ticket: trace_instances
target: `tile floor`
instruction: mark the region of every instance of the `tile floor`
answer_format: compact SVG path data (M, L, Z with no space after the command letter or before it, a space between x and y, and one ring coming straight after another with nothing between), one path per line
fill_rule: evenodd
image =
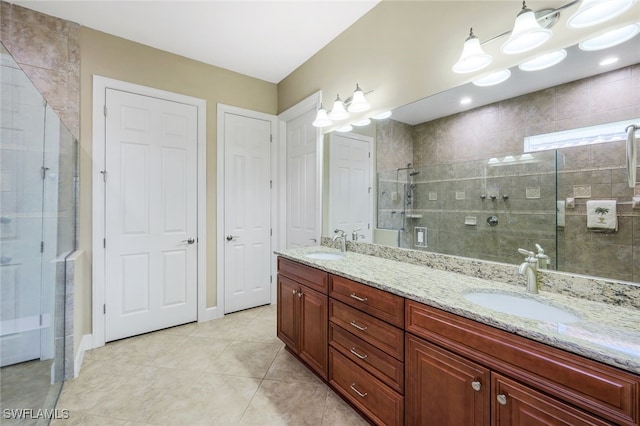
M320 380L288 353L276 335L276 305L271 305L227 315L223 318L203 323L193 323L111 343L86 353L79 377L64 384L57 408L70 410L70 419L52 421L51 425L190 425L367 425L365 421Z

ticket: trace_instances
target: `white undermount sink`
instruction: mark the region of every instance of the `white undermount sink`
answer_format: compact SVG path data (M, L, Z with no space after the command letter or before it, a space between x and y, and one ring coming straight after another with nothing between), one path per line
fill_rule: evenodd
M312 259L321 260L339 260L344 258L346 256L342 253L318 252L319 253L313 253L305 254L305 257Z
M488 309L503 313L541 321L559 323L570 323L580 321L579 317L570 312L530 298L517 295L501 293L475 292L464 294L464 296L467 300Z

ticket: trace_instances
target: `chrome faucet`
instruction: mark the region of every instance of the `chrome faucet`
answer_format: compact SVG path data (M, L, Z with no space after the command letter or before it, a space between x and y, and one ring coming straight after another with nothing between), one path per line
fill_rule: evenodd
M357 228L352 231L352 240L354 241L358 241L359 238L365 238L365 235L361 234L357 234L359 233L357 232L361 230L361 228Z
M547 255L545 254L543 249L542 248L539 244L535 244L535 246L538 252L535 256L537 260L537 266L538 270L545 269L547 269L547 267L551 262L551 258Z
M520 264L518 271L519 275L526 275L527 283L527 292L536 294L538 293L537 270L538 259L536 257L533 252L528 251L524 249L518 249L518 252L527 256L524 262Z
M346 252L346 234L343 230L337 229L335 229L334 232L336 235L332 239L332 241L335 241L339 239L341 243L341 252Z

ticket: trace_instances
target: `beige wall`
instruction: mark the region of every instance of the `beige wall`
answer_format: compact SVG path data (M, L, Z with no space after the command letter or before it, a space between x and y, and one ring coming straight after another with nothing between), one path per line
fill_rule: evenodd
M368 97L373 106L369 114L394 108L470 81L478 74L456 74L451 71L452 65L457 61L471 26L481 42L511 29L521 3L514 1L413 1L383 0L382 2L278 84L278 110L283 111L317 90L323 90L323 104L329 109L338 92L343 99L350 96L357 82L364 90L375 90ZM577 9L575 5L561 13L560 21L553 27L554 37L544 46L549 50L573 44L609 26L635 22L640 13L640 4L636 4L631 11L602 25L580 30L567 30L566 19ZM514 55L503 55L498 51L505 38L484 45L486 52L494 56L493 64L481 73L513 66L528 58L528 54ZM569 1L532 1L526 3L534 10L564 5Z
M277 86L273 84L152 48L83 27L80 34L81 74L80 193L80 235L79 248L86 251L87 256L91 259L92 245L92 84L93 75L98 75L207 100L207 180L207 307L216 306L216 126L217 102L275 115L277 106ZM84 330L90 330L91 324L83 324Z

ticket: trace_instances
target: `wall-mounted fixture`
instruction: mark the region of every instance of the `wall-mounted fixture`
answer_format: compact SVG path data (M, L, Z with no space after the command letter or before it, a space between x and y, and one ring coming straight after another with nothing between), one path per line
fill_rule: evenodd
M348 119L351 113L361 112L369 110L370 106L365 97L365 93L357 84L353 95L344 101L343 102L338 93L333 105L333 109L328 113L321 104L320 108L318 109L316 117L312 124L314 127L327 127L332 125L334 121L340 121Z
M568 19L567 24L570 28L583 28L599 24L620 15L630 8L637 0L583 0L578 10Z
M500 49L503 54L518 54L536 49L546 43L552 36L551 28L558 22L560 11L580 3L578 10L568 19L567 24L570 28L582 28L599 24L614 18L627 11L638 0L574 0L557 8L534 11L528 8L525 1L522 2L522 10L518 13L512 30L507 31L481 42L471 31L464 44L462 53L458 61L453 65L452 70L457 73L469 73L479 71L490 65L493 59L491 55L484 52L483 45L505 36L509 36ZM640 31L640 22L625 27L616 29L580 43L580 48L584 50L596 50L603 49L620 44L636 36ZM562 61L566 56L566 51L557 51L544 54L527 61L520 65L521 69L528 71L541 70L552 66ZM481 86L490 86L506 80L510 77L506 74L490 75L474 80L474 84Z
M501 83L507 80L511 76L511 72L508 68L500 71L494 72L485 76L472 81L473 84L480 87L486 87L496 85Z
M526 2L523 1L522 9L517 15L514 26L509 38L501 47L501 52L505 54L518 54L532 50L547 42L552 37L552 31L547 28L543 28L538 21L534 11L526 7Z

